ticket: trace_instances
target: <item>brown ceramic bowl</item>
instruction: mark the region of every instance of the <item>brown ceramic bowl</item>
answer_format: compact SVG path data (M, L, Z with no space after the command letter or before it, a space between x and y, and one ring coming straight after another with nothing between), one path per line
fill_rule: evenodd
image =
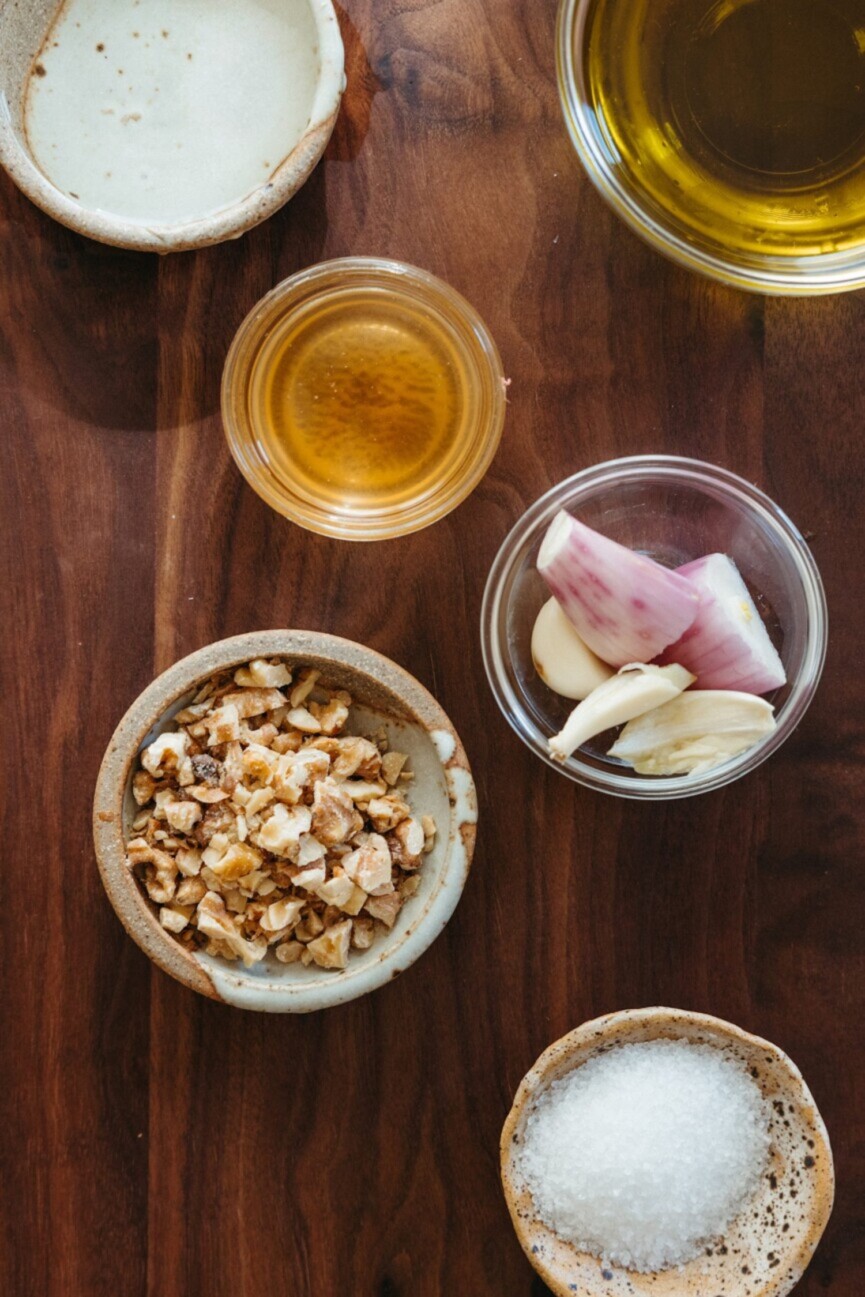
M665 1008L648 1008L621 1012L590 1021L549 1046L522 1081L503 1129L500 1148L502 1181L513 1224L528 1259L557 1297L702 1297L786 1297L803 1274L828 1222L834 1199L834 1164L825 1126L801 1074L789 1058L777 1047L713 1016ZM560 1238L536 1216L533 1200L520 1172L518 1155L526 1122L535 1100L551 1083L612 1046L661 1039L682 1039L721 1048L749 1069L772 1107L770 1163L757 1191L722 1239L711 1241L703 1255L686 1265L652 1273L641 1273L603 1262Z
M127 932L159 967L191 989L239 1007L275 1012L309 1012L354 999L390 981L419 957L444 928L461 896L472 858L477 814L475 791L466 755L455 729L437 702L414 677L385 657L364 646L328 634L293 630L273 630L246 634L209 645L176 663L144 690L121 721L109 745L98 776L94 805L94 834L97 860L108 896ZM216 671L241 664L255 657L280 655L290 665L317 667L327 685L348 690L355 700L349 724L353 733L374 733L384 726L393 747L408 754L413 775L412 799L417 811L434 815L438 829L434 850L425 858L419 890L400 913L394 928L365 951L356 951L344 972L281 964L271 955L250 970L200 952L190 952L160 926L154 907L127 866L125 846L136 809L130 788L139 751L170 724L174 713L186 706L200 684Z

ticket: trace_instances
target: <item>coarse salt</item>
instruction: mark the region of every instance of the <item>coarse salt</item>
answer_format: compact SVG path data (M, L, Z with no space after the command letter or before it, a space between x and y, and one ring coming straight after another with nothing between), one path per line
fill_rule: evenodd
M537 1098L526 1123L519 1162L540 1218L562 1238L605 1261L646 1272L683 1264L697 1257L707 1243L723 1234L758 1184L766 1164L770 1142L768 1108L758 1086L740 1062L723 1049L681 1041L659 1041L621 1045L594 1057L554 1083Z

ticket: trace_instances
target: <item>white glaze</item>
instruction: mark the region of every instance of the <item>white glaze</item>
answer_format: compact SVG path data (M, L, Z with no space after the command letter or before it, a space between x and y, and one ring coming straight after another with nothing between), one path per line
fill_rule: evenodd
M456 742L453 735L447 731L441 730L436 730L431 732L430 736L435 747L437 753L443 765L447 764L453 756L456 749Z
M267 182L310 125L320 67L317 26L308 0L68 0L37 61L45 73L31 76L25 106L25 127L33 158L57 188L88 206L134 221L156 224L188 221L234 204Z
M474 782L468 770L461 767L451 767L446 771L449 790L453 799L453 818L457 825L472 824L477 823L478 813L476 791Z

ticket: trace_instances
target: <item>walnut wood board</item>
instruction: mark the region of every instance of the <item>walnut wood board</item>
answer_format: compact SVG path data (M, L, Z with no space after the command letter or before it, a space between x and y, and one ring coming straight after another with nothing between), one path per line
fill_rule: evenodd
M0 1291L14 1297L237 1297L269 1292L296 1297L523 1297L542 1292L513 1235L498 1181L498 1134L519 1080L543 1048L583 1020L615 1009L658 1003L711 1012L775 1041L799 1063L827 1121L837 1158L838 1200L829 1231L797 1293L857 1297L865 1290L865 1032L865 676L862 649L865 539L862 370L865 297L764 301L698 280L652 253L609 213L581 172L561 122L554 75L554 4L547 0L352 0L342 12L350 89L326 160L287 209L237 242L162 260L92 244L45 218L4 178L0 184L0 416L2 443L4 814L0 1092L3 1096ZM412 970L370 998L306 1019L262 1017L204 1001L155 971L126 936L101 892L88 826L93 784L103 748L125 707L161 668L215 638L273 625L324 629L363 641L401 662L435 693L462 733L479 787L480 846L463 900L446 933ZM827 585L831 625L827 674L804 724L772 762L722 793L662 807L618 802L572 786L529 755L494 707L481 666L477 622L486 572L507 531L530 501L571 471L609 457L656 450L709 458L760 484L808 535ZM232 334L253 303L279 280L314 261L349 254L386 254L439 273L476 305L497 339L511 384L506 432L492 471L467 503L431 530L393 543L353 546L306 534L268 510L242 481L224 446L218 410L221 366Z

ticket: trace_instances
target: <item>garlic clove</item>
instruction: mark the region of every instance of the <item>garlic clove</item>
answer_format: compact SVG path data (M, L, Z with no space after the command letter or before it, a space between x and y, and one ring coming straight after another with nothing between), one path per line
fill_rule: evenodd
M599 734L623 724L674 699L694 682L695 676L676 664L663 667L640 664L629 664L594 690L572 712L561 732L549 741L550 754L555 760L564 761L582 744Z
M746 751L775 730L776 724L772 706L755 695L727 690L703 690L683 694L627 724L608 754L629 764L640 774L657 775L679 775L703 773Z
M534 625L531 644L531 652L535 667L540 677L555 693L572 700L583 700L596 688L612 677L614 671L597 657L585 644L555 598L551 597L541 608Z

